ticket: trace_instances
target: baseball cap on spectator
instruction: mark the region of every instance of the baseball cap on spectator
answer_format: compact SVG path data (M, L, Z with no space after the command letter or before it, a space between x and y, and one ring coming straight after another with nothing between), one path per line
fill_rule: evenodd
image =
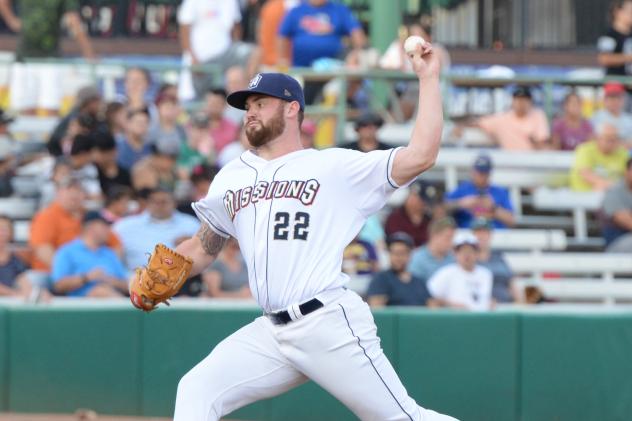
M480 173L490 173L493 167L493 164L490 156L485 154L480 154L475 160L473 166L474 170Z
M84 226L91 222L98 221L102 222L109 225L109 223L103 216L100 212L96 211L89 211L84 214L82 221Z
M477 217L471 224L470 228L473 230L491 230L493 229L493 225L491 220L487 218L483 217Z
M305 103L303 89L296 79L286 74L278 73L259 73L250 80L247 89L233 92L227 98L227 103L236 108L244 110L247 98L254 94L260 94L275 97L289 102L296 101L299 103L301 111L305 109Z
M87 135L83 135L79 134L74 137L73 140L70 152L70 155L73 156L91 152L94 147L94 143L92 137Z
M102 98L101 94L97 88L93 86L87 86L80 88L76 95L76 104L78 108L82 108L84 106L88 103L94 100L99 100Z
M479 244L477 239L471 232L467 231L460 231L454 236L453 243L453 247L456 249L460 248L461 246L468 245L478 248Z
M397 243L401 243L406 245L410 249L414 249L414 241L411 236L404 232L398 231L388 236L386 240L386 245L390 248L392 244Z
M439 192L436 186L421 180L418 180L409 186L410 191L418 194L421 199L427 204L431 205L437 202L439 198Z
M616 96L621 95L625 93L625 88L623 84L619 82L608 82L603 86L605 96Z
M361 115L356 119L354 124L355 130L357 130L363 127L370 126L374 126L378 128L382 126L384 122L380 115L376 113L372 112L366 112Z
M519 86L515 87L512 94L514 98L527 98L531 99L532 97L532 93L530 87L526 86Z

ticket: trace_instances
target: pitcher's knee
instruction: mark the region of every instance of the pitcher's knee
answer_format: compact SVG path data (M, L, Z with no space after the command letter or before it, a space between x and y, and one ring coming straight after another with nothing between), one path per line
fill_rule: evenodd
M188 421L216 421L223 415L222 411L221 392L221 386L215 379L200 375L194 368L183 376L178 383L176 401L176 414L180 411L187 413L188 418L182 418Z

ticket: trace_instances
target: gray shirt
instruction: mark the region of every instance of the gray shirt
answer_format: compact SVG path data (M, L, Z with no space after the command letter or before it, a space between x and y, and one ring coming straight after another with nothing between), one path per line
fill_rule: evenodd
M221 290L227 292L237 291L243 287L248 285L248 274L246 264L240 256L239 259L241 266L240 270L236 272L232 271L221 259L215 260L208 270L211 271L217 271L221 276Z
M610 188L605 194L603 204L604 213L610 218L618 211L627 209L632 211L632 189L629 188L625 180L621 180Z

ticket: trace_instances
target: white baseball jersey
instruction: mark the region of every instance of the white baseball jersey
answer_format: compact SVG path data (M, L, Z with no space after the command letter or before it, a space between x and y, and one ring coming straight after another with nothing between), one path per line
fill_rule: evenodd
M341 272L343 250L358 233L368 216L382 208L389 196L398 186L390 176L396 149L366 153L345 149L333 148L320 151L309 149L297 151L269 161L262 159L249 150L224 167L215 178L206 197L192 205L198 217L220 235L236 237L248 267L250 286L253 296L266 312L276 311L310 299L321 292L342 286L349 278Z
M493 276L490 270L477 264L472 272L468 272L456 263L442 267L433 274L428 281L428 289L432 296L438 298L445 300L451 303L463 305L470 310L477 310L482 311L491 309Z

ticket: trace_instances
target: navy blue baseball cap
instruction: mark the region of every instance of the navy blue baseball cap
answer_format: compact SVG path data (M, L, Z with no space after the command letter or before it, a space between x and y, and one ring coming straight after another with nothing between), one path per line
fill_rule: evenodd
M485 154L480 154L476 159L474 163L473 168L478 172L483 173L487 173L491 172L493 165L492 166L492 161L490 156Z
M227 98L227 103L236 108L244 110L245 108L246 100L250 95L257 94L265 95L275 97L289 102L296 101L299 103L301 111L305 109L305 103L303 90L297 80L287 74L279 73L259 73L250 80L247 89L233 92Z

